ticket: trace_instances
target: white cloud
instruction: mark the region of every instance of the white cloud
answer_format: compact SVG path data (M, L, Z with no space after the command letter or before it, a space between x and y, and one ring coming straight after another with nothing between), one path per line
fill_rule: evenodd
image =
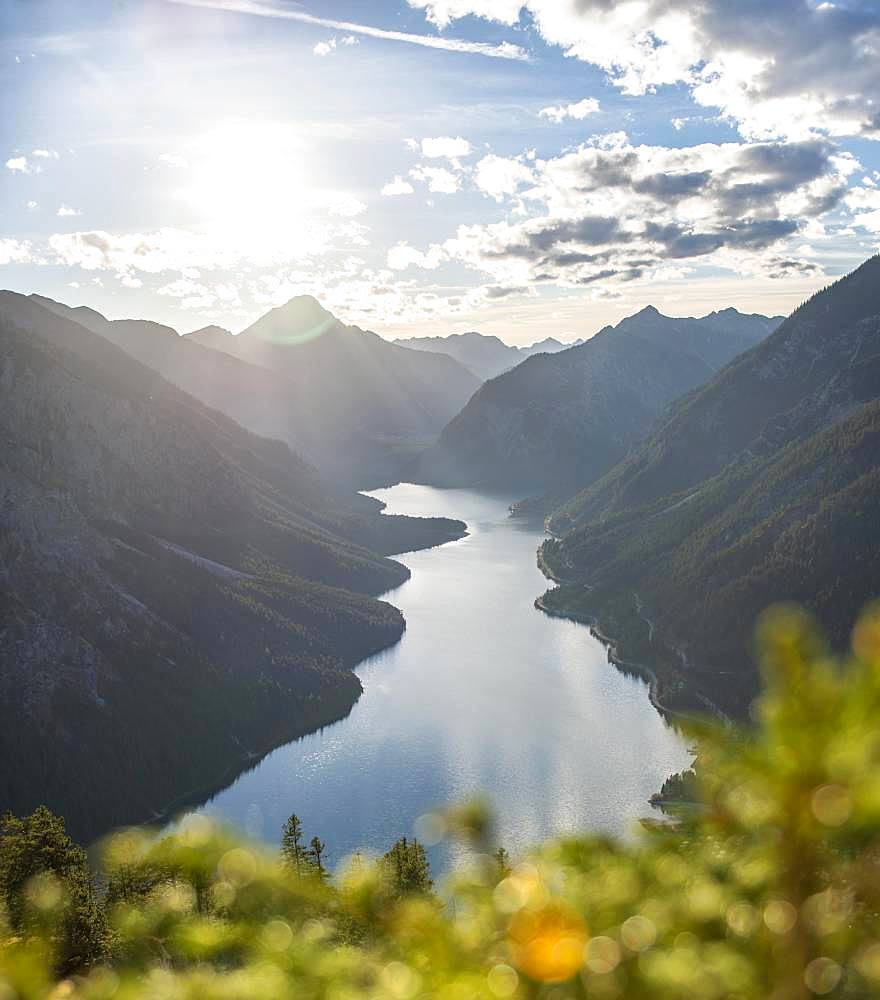
M325 196L329 214L344 217L354 217L359 215L367 210L367 205L349 193L332 192Z
M74 217L82 214L80 211L65 204L62 204L58 209L56 213L57 217Z
M59 154L57 151L43 148L32 149L32 155L39 158L44 158L59 159Z
M166 166L178 168L185 168L189 166L189 161L184 157L180 155L171 153L162 153L157 157L158 162Z
M507 158L489 154L477 162L474 173L474 182L479 189L500 203L506 196L514 195L521 186L535 182L532 169L519 158Z
M872 183L851 189L846 196L845 201L854 214L854 224L868 232L880 234L880 189Z
M19 156L8 159L5 163L6 168L13 172L26 173L30 173L33 169L25 156Z
M30 211L34 210L38 207L38 203L34 200L29 200L26 204L26 208Z
M345 46L354 46L359 44L359 38L354 35L346 35L341 40L341 44Z
M452 194L460 189L460 181L456 174L446 168L418 165L410 170L409 175L414 179L426 183L430 192L435 193Z
M420 147L421 153L425 158L434 159L438 158L455 159L469 155L472 148L469 141L461 137L440 136L421 139Z
M0 266L12 263L27 263L35 261L30 245L28 243L19 241L14 239L0 238Z
M333 37L327 40L317 43L313 48L313 54L320 57L326 56L332 53L337 47L337 39Z
M576 120L583 120L592 114L598 113L600 109L598 100L591 98L585 98L578 102L565 105L546 107L540 110L539 115L550 119L557 124L568 118Z
M449 256L485 274L503 287L525 287L537 282L577 287L657 279L701 262L748 274L781 277L816 269L795 251L812 225L843 202L849 175L859 166L853 157L837 153L829 143L814 140L797 143L709 143L687 148L633 145L624 133L611 133L529 168L519 159L490 163L489 177L508 169L532 171L526 196L534 214L522 221L463 226L439 248Z
M527 10L546 43L560 46L568 56L599 66L624 94L641 95L666 85L685 84L698 104L715 108L737 123L743 136L753 139L789 138L800 139L820 134L880 139L880 18L871 0L841 4L799 0L739 0L706 0L700 4L685 0L523 0L408 0L411 6L423 9L432 22L444 28L452 21L471 14L509 24L517 22L521 10Z
M142 287L143 284L142 280L131 274L123 274L120 279L121 283L124 287L135 289Z
M414 193L414 187L399 175L395 175L392 181L385 184L381 190L381 195L387 197L400 196Z
M412 265L423 269L430 270L436 269L442 261L445 255L439 247L432 247L427 252L423 252L402 241L391 248L387 255L387 266L394 271L402 271Z
M509 60L528 60L528 54L519 46L506 42L496 44L390 30L357 23L316 16L300 10L279 7L255 0L171 0L181 5L220 10L263 17L290 20L373 38L416 45L444 51L473 54Z
M216 301L216 296L205 285L189 279L181 278L157 289L157 294L178 298L182 308L191 309L201 309L211 307Z

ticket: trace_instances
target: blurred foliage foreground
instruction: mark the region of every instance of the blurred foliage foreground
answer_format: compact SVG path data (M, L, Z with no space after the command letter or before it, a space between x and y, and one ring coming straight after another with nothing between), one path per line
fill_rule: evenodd
M0 998L156 998L391 1000L545 997L762 998L880 996L880 612L867 613L855 630L852 656L845 664L834 660L805 616L788 608L768 615L758 631L766 682L753 729L739 733L706 724L693 730L700 747L699 806L681 810L671 822L650 824L630 844L590 838L553 842L511 865L493 847L477 812L450 817L473 839L473 865L452 877L442 901L417 879L413 890L394 878L389 858L350 864L330 880L317 870L298 876L288 863L197 818L163 841L138 831L117 834L106 847L101 884L83 880L77 858L47 859L39 872L39 847L15 838L17 860L6 851L4 937L0 950Z

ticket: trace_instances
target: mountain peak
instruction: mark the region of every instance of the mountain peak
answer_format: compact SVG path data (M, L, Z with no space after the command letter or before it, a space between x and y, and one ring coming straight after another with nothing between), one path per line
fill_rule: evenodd
M231 331L218 325L211 324L191 332L187 336L206 338L212 338L221 339L232 336Z
M325 317L331 315L313 295L300 295L292 298L276 310L286 316L301 318L315 316Z
M662 315L654 305L649 304L637 313L635 314L633 318L652 318L659 317Z

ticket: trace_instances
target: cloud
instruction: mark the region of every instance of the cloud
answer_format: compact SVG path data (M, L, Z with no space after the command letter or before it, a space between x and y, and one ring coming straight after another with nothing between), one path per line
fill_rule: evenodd
M337 47L337 39L333 37L326 41L318 42L313 48L313 54L320 57L326 56L332 53Z
M470 142L462 137L453 137L444 136L423 138L420 143L421 154L425 157L431 159L441 158L454 159L470 155L472 148Z
M385 184L381 190L381 196L390 197L406 195L414 193L414 187L399 175L395 175L392 181Z
M43 148L32 149L32 155L39 158L52 159L58 159L59 155L57 151Z
M29 173L33 172L34 168L32 168L25 156L9 158L5 163L6 168L13 172L24 173Z
M517 23L522 9L529 13L538 32L548 44L561 46L566 55L600 67L625 95L647 94L663 86L685 85L699 105L715 108L735 122L744 137L759 140L778 138L804 139L819 134L880 139L880 17L874 0L852 0L848 3L818 3L813 0L741 0L735 4L727 0L644 0L624 2L605 0L413 0L409 5L424 10L429 20L441 28L470 14L508 24Z
M367 205L349 193L332 192L326 196L327 208L329 213L332 215L349 218L355 217L361 214L367 210Z
M187 309L200 309L212 307L218 298L211 290L201 283L189 279L181 278L157 289L157 294L176 298L180 300L181 307Z
M26 204L26 208L30 211L34 210L38 207L38 203L34 200L29 200Z
M527 167L522 161L497 158L487 166L488 176L503 175L501 168L531 172L525 197L534 213L523 221L463 226L439 248L450 257L490 276L499 286L516 287L546 282L573 287L641 280L700 262L748 273L756 267L775 277L810 266L788 250L787 244L815 220L843 204L849 177L859 164L821 139L794 143L709 143L687 148L633 145L622 132L596 137L576 149Z
M506 158L489 153L476 164L474 172L474 183L482 191L500 203L506 196L514 195L522 185L534 183L534 172L521 158Z
M355 35L348 35L343 37L340 41L341 44L345 46L354 46L359 44L359 38Z
M861 186L850 189L845 199L848 206L854 213L853 223L868 232L880 234L880 189L871 178L866 178Z
M402 241L391 248L387 255L387 265L391 270L400 271L407 269L411 265L428 270L436 269L444 258L444 252L438 247L432 247L428 252L423 252Z
M180 155L171 153L162 153L157 158L158 162L166 166L177 168L186 168L190 165L188 160L184 157Z
M571 103L567 105L553 106L546 107L540 110L539 115L550 119L557 124L567 118L582 120L592 114L598 113L600 109L598 100L591 98L586 98L576 103Z
M528 54L519 46L505 42L500 44L484 43L431 35L424 35L377 28L373 26L315 16L301 10L278 6L258 0L168 0L174 3L187 6L220 10L263 17L295 21L372 38L409 44L451 52L465 53L510 60L528 60Z
M452 194L460 189L460 181L456 174L446 168L418 165L409 171L409 176L416 180L426 183L430 192L435 193Z
M62 217L73 217L81 215L81 211L73 208L63 203L58 209L55 216Z
M12 263L25 263L34 262L35 259L29 244L25 242L21 242L14 239L0 238L0 266Z

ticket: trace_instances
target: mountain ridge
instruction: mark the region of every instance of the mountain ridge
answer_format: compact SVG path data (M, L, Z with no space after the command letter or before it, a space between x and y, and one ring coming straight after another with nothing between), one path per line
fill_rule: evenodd
M756 617L771 602L790 599L806 606L822 620L836 646L844 646L851 623L868 600L878 595L880 527L880 257L875 257L805 302L767 339L726 366L706 385L673 403L651 436L607 474L547 520L557 537L543 545L541 563L559 586L541 598L547 610L599 621L604 633L615 637L626 661L648 663L661 674L666 702L693 710L704 696L734 715L745 715L759 684L749 645Z
M708 380L725 362L766 335L776 321L765 317L736 317L669 318L654 309L643 310L612 327L606 327L583 344L555 354L534 354L515 368L485 383L461 412L444 429L437 444L423 452L412 473L419 480L440 485L495 485L569 495L610 469L650 427L652 422L672 399Z
M281 443L258 437L184 393L102 336L24 296L2 291L0 302L0 431L4 440L0 479L0 755L0 807L25 811L44 801L67 814L73 828L88 838L116 824L144 820L187 789L209 785L221 770L241 762L242 747L269 748L346 714L361 692L353 664L400 638L405 624L398 610L374 598L409 577L406 568L367 548L364 542L399 551L461 535L464 525L438 521L428 533L418 520L380 517L372 504L366 514L327 495L313 469Z

